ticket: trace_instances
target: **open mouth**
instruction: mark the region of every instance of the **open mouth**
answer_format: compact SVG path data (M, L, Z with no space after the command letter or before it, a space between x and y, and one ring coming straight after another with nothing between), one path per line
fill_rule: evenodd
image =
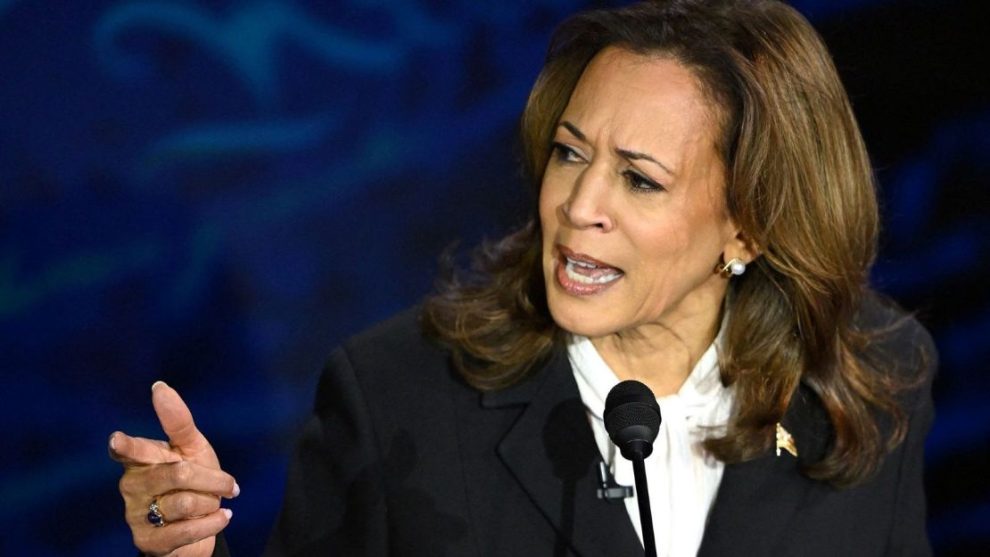
M623 275L622 271L614 267L597 265L584 260L565 256L565 272L568 278L578 283L591 285L594 284L607 284L619 278Z
M558 263L557 278L560 285L570 293L579 295L592 294L600 292L622 277L624 273L621 269L589 256L577 253L563 246L558 245L559 258Z

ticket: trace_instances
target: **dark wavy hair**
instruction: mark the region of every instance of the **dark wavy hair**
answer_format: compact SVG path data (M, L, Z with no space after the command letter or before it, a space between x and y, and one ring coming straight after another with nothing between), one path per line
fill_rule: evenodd
M730 215L762 253L746 273L730 282L731 313L720 363L723 383L735 389L735 406L726 431L705 441L706 449L719 460L732 463L752 459L772 446L775 428L801 381L819 396L835 431L827 454L804 473L840 486L859 482L874 472L885 452L900 443L906 431L906 418L895 397L904 382L882 363L869 360L867 346L881 331L860 329L854 318L868 292L867 279L877 245L878 215L872 168L850 104L824 43L806 20L793 8L774 0L659 0L617 9L584 12L567 19L554 33L543 69L530 94L521 122L525 169L537 193L550 155L552 134L586 65L603 48L613 46L644 55L672 58L693 71L719 119L720 133L716 146L727 172L726 199ZM449 275L423 307L426 331L450 347L457 371L478 389L498 389L519 382L561 347L564 334L549 316L542 273L539 217L534 203L531 222L501 240L480 248L472 271ZM881 430L880 421L893 425Z

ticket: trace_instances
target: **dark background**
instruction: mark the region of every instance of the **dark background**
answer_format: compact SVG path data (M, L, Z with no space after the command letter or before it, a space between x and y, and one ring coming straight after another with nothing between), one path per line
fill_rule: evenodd
M238 556L259 554L279 504L288 451L307 410L320 364L338 341L420 298L430 290L438 254L454 239L467 247L523 221L528 195L517 170L516 123L554 23L588 3L562 0L517 2L435 1L248 2L0 0L0 448L4 457L0 482L0 555L133 555L116 485L120 467L106 457L105 443L111 430L160 437L148 395L151 383L160 377L179 389L242 489L228 537ZM988 165L990 137L987 19L979 1L807 0L794 3L825 36L846 83L877 167L885 216L883 243L873 282L919 315L935 336L943 364L934 388L938 415L927 449L930 535L940 555L976 555L990 547L990 332Z

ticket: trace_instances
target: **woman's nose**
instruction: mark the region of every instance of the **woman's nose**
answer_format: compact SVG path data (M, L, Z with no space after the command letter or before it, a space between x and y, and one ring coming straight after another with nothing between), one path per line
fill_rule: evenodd
M574 186L570 195L563 205L562 210L567 221L577 228L598 228L604 231L609 231L615 226L608 207L608 199L609 189L605 174L592 166L583 172Z

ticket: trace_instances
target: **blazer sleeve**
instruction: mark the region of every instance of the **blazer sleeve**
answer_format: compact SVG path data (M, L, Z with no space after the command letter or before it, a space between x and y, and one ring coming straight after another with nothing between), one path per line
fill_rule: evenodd
M305 427L290 464L283 505L265 552L268 557L288 557L318 555L370 556L387 554L387 523L381 460L365 398L353 367L345 348L335 350L320 379L313 413Z
M924 443L934 419L934 411L931 388L938 362L936 349L929 333L919 326L915 338L925 365L924 372L913 401L908 405L909 415L908 432L904 441L898 477L898 486L894 511L894 522L889 537L887 556L931 556L932 552L926 529L926 501L923 477Z

